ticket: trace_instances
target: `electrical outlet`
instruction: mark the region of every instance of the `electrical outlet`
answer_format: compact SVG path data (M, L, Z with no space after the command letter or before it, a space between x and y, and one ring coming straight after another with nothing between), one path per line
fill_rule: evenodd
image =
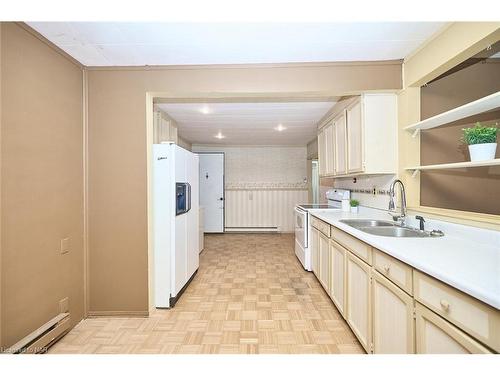
M65 297L65 298L60 300L59 303L59 307L60 313L64 313L69 312L69 297Z

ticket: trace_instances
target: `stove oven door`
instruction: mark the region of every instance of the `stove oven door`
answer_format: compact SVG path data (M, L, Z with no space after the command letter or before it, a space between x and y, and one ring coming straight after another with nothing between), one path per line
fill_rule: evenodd
M308 230L307 223L307 212L302 210L298 208L295 208L295 240L304 250L307 246L307 234Z

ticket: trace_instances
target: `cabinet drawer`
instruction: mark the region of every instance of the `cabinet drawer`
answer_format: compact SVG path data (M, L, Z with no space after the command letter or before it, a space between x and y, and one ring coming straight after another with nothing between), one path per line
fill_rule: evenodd
M312 217L311 224L313 227L317 229L329 238L330 236L330 226L329 224L324 222L321 220L314 217Z
M349 250L367 263L372 265L372 250L370 246L365 243L346 233L336 228L332 227L331 230L331 238L345 247Z
M437 280L418 271L414 271L414 289L415 299L460 328L478 340L496 351L500 351L500 311L477 300Z
M412 268L398 260L376 249L373 249L373 264L376 270L392 281L407 293L413 296L413 289Z

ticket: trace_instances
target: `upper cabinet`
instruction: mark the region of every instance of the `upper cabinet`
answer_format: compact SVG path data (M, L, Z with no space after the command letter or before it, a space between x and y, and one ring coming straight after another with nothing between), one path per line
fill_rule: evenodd
M390 93L370 93L341 100L334 108L331 114L321 126L318 135L319 154L320 176L339 176L365 174L392 174L397 172L397 95Z
M329 157L334 158L335 169L334 174L341 175L347 173L347 141L346 118L344 112L343 112L335 118L333 122L335 137L335 153ZM325 159L325 163L327 162Z
M154 122L153 143L157 144L164 142L173 142L177 144L178 142L177 128L174 123L174 121L158 110L154 115Z
M362 135L363 129L361 117L361 101L356 100L346 111L347 135L347 167L348 173L363 172L364 164L363 133Z
M319 165L319 175L321 176L326 175L326 160L328 160L328 155L326 155L326 145L325 128L319 130L317 140L318 138L318 159L320 160Z
M334 174L335 170L335 130L334 123L335 122L331 121L319 131L318 136L318 149L319 159L324 161L319 163L319 171L320 175L330 175Z

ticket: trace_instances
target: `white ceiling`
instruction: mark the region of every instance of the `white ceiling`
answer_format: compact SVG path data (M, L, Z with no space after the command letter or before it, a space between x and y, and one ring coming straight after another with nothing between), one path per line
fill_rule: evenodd
M410 53L446 24L441 22L319 23L135 23L81 22L28 22L29 25L83 64L89 66L126 66L204 64L276 63L297 62L351 61L368 61L402 59Z
M305 145L316 136L316 124L328 110L332 108L335 102L292 102L285 103L192 103L158 104L158 107L172 117L178 124L178 132L181 137L194 144L254 145ZM219 132L226 137L222 139L214 138ZM275 129L280 124L287 129L281 131Z

